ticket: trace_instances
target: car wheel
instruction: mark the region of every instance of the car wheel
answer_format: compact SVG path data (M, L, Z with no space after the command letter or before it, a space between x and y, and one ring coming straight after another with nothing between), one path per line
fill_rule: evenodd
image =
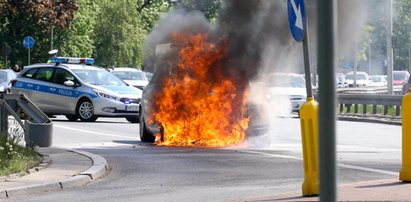
M154 142L155 138L147 129L145 125L144 119L142 115L140 117L139 133L140 131L140 138L142 142Z
M94 109L93 105L91 101L87 99L84 99L80 101L77 107L76 112L81 121L88 122L94 122L97 118L94 114Z
M139 123L139 117L137 116L133 116L135 117L126 117L126 120L130 122L131 123Z
M76 115L66 115L66 118L70 121L76 121L79 117Z

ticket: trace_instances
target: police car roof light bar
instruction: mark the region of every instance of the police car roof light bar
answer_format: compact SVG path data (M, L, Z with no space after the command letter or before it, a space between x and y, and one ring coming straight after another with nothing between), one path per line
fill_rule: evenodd
M60 63L77 64L82 64L93 65L94 63L94 59L92 58L82 58L64 57L53 57L52 59L51 57L51 62L54 63Z

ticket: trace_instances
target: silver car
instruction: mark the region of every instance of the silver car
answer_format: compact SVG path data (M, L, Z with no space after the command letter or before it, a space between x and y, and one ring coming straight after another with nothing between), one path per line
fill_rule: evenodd
M12 81L11 92L14 93L24 94L44 112L49 115L65 115L69 120L73 121L79 119L86 122L93 122L99 117L124 117L130 122L135 123L139 123L139 105L142 95L142 91L136 88L129 86L109 72L100 67L92 66L94 60L90 58L83 59L77 58L63 58L53 58L52 63L48 64L37 64L25 67L15 80Z
M130 85L140 89L143 90L143 89L148 83L149 82L145 75L141 70L134 68L115 68L110 72L122 80L126 83Z
M272 103L276 105L276 109L281 110L280 114L284 114L283 110L287 113L292 112L296 112L299 114L300 106L305 103L307 95L306 94L305 80L303 76L299 74L289 73L276 72L268 75L266 79L267 87L268 92L267 97Z

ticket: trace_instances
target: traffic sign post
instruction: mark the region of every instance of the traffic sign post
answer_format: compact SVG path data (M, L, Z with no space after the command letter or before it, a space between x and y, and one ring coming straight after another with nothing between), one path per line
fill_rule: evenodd
M294 39L299 42L303 40L306 28L305 23L306 20L305 15L304 0L288 0L288 19L290 30Z
M303 42L303 48L304 64L307 98L306 102L300 107L300 115L301 131L303 152L304 170L304 180L302 187L303 196L311 196L319 194L318 159L318 102L313 99L311 79L309 55L307 24L307 19L305 15L304 0L288 0L288 18L290 30L293 37L297 42Z
M23 41L23 46L28 49L28 65L30 65L30 49L34 46L35 42L33 38L34 37L28 36L26 36Z
M306 83L307 97L312 97L312 90L311 79L310 66L309 55L308 38L307 23L307 19L305 15L305 7L304 0L288 0L287 6L288 14L288 22L292 36L298 42L303 42L303 51L304 59L305 77Z

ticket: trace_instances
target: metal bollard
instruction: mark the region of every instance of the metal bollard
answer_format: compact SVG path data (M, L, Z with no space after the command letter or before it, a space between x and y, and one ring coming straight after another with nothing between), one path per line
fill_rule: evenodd
M314 196L319 195L319 173L318 168L319 164L318 155L318 108L319 104L312 97L308 97L306 102L301 106L300 111L300 118L302 141L303 156L304 168L304 181L302 187L303 196Z
M400 171L399 178L401 181L405 181L410 182L411 180L411 89L403 96L402 101L402 167Z

